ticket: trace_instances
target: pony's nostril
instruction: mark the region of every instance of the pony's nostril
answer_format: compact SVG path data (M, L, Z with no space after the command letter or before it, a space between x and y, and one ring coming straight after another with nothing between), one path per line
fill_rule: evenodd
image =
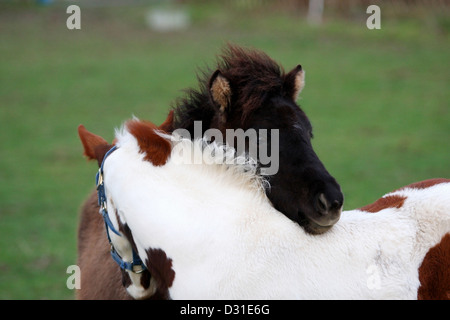
M330 208L330 209L335 210L339 209L342 205L342 203L340 201L336 200L335 200Z
M328 209L328 201L326 199L325 195L322 193L321 193L318 198L317 202L318 208L318 210L322 212L326 212Z

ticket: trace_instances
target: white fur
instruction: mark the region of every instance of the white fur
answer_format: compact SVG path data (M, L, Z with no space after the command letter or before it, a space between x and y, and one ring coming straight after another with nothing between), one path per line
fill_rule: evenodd
M426 189L406 189L392 193L407 197L401 209L389 208L376 213L363 212L358 210L344 211L340 220L331 230L321 235L309 235L298 225L273 208L265 195L261 182L249 168L251 161L242 166L219 164L188 164L176 160L174 153L165 166L157 167L144 160L134 137L125 130L118 133L118 148L106 161L104 178L109 207L116 207L122 222L128 223L141 257L145 261L147 248L161 248L172 261L175 278L169 293L172 299L416 299L419 285L418 269L427 251L450 231L450 183L439 184ZM207 153L201 141L182 140L183 148L196 150L203 154Z

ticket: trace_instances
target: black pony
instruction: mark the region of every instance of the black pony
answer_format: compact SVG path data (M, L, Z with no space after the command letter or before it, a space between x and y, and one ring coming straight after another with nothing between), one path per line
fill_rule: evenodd
M184 128L194 135L194 121L201 121L202 133L211 128L217 128L226 137L226 129L267 129L270 136L270 129L279 129L279 170L269 177L270 188L266 192L274 206L292 220L297 222L311 233L321 233L326 231L339 220L343 202L343 195L337 182L327 171L311 146L312 127L306 115L295 102L304 85L304 72L300 64L286 75L281 67L263 52L229 45L221 55L215 72L204 72L199 78L200 90L186 90L187 97L178 101L174 111L175 116L173 125L175 129ZM272 150L271 139L267 139L268 150Z

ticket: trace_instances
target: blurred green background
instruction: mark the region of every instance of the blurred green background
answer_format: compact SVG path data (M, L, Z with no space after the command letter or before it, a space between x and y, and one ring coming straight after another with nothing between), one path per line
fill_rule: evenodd
M450 178L449 43L450 22L449 7L445 1L359 1L326 1L321 23L308 23L308 1L231 0L227 1L79 1L72 2L81 8L81 30L69 30L66 26L68 1L53 1L46 6L33 1L0 1L0 299L73 299L75 293L66 287L67 267L76 263L76 233L80 206L93 187L96 164L83 158L77 130L79 124L111 141L118 126L133 115L158 123L164 120L169 108L185 87L197 87L196 69L214 64L216 55L227 42L262 49L288 70L300 63L306 71L306 85L299 102L314 126L314 148L327 168L342 186L347 210L368 204L390 190L420 180L436 177ZM369 30L366 26L368 4L378 4L381 9L381 30ZM181 17L163 30L155 27L155 12Z

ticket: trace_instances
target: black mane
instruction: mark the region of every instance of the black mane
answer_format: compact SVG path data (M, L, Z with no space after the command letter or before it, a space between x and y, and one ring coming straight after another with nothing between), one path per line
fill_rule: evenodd
M219 70L220 72L229 82L233 93L232 98L232 105L239 109L233 111L242 115L241 122L243 124L250 113L259 107L266 98L272 94L283 94L284 70L278 64L262 51L246 49L236 46L228 45L220 56L215 69ZM174 127L187 129L192 135L193 127L193 121L202 121L203 130L210 128L213 119L217 112L217 107L211 98L209 90L209 82L214 70L208 69L198 74L199 89L192 88L185 90L185 97L178 99L174 108Z
M198 90L191 88L185 90L185 97L177 99L174 109L174 119L173 125L175 129L181 128L186 129L193 135L193 131L194 121L202 121L203 130L207 129L211 126L211 122L216 112L216 109L210 97L208 85L209 76L212 73L204 71L202 74L197 76L199 85L199 89Z

